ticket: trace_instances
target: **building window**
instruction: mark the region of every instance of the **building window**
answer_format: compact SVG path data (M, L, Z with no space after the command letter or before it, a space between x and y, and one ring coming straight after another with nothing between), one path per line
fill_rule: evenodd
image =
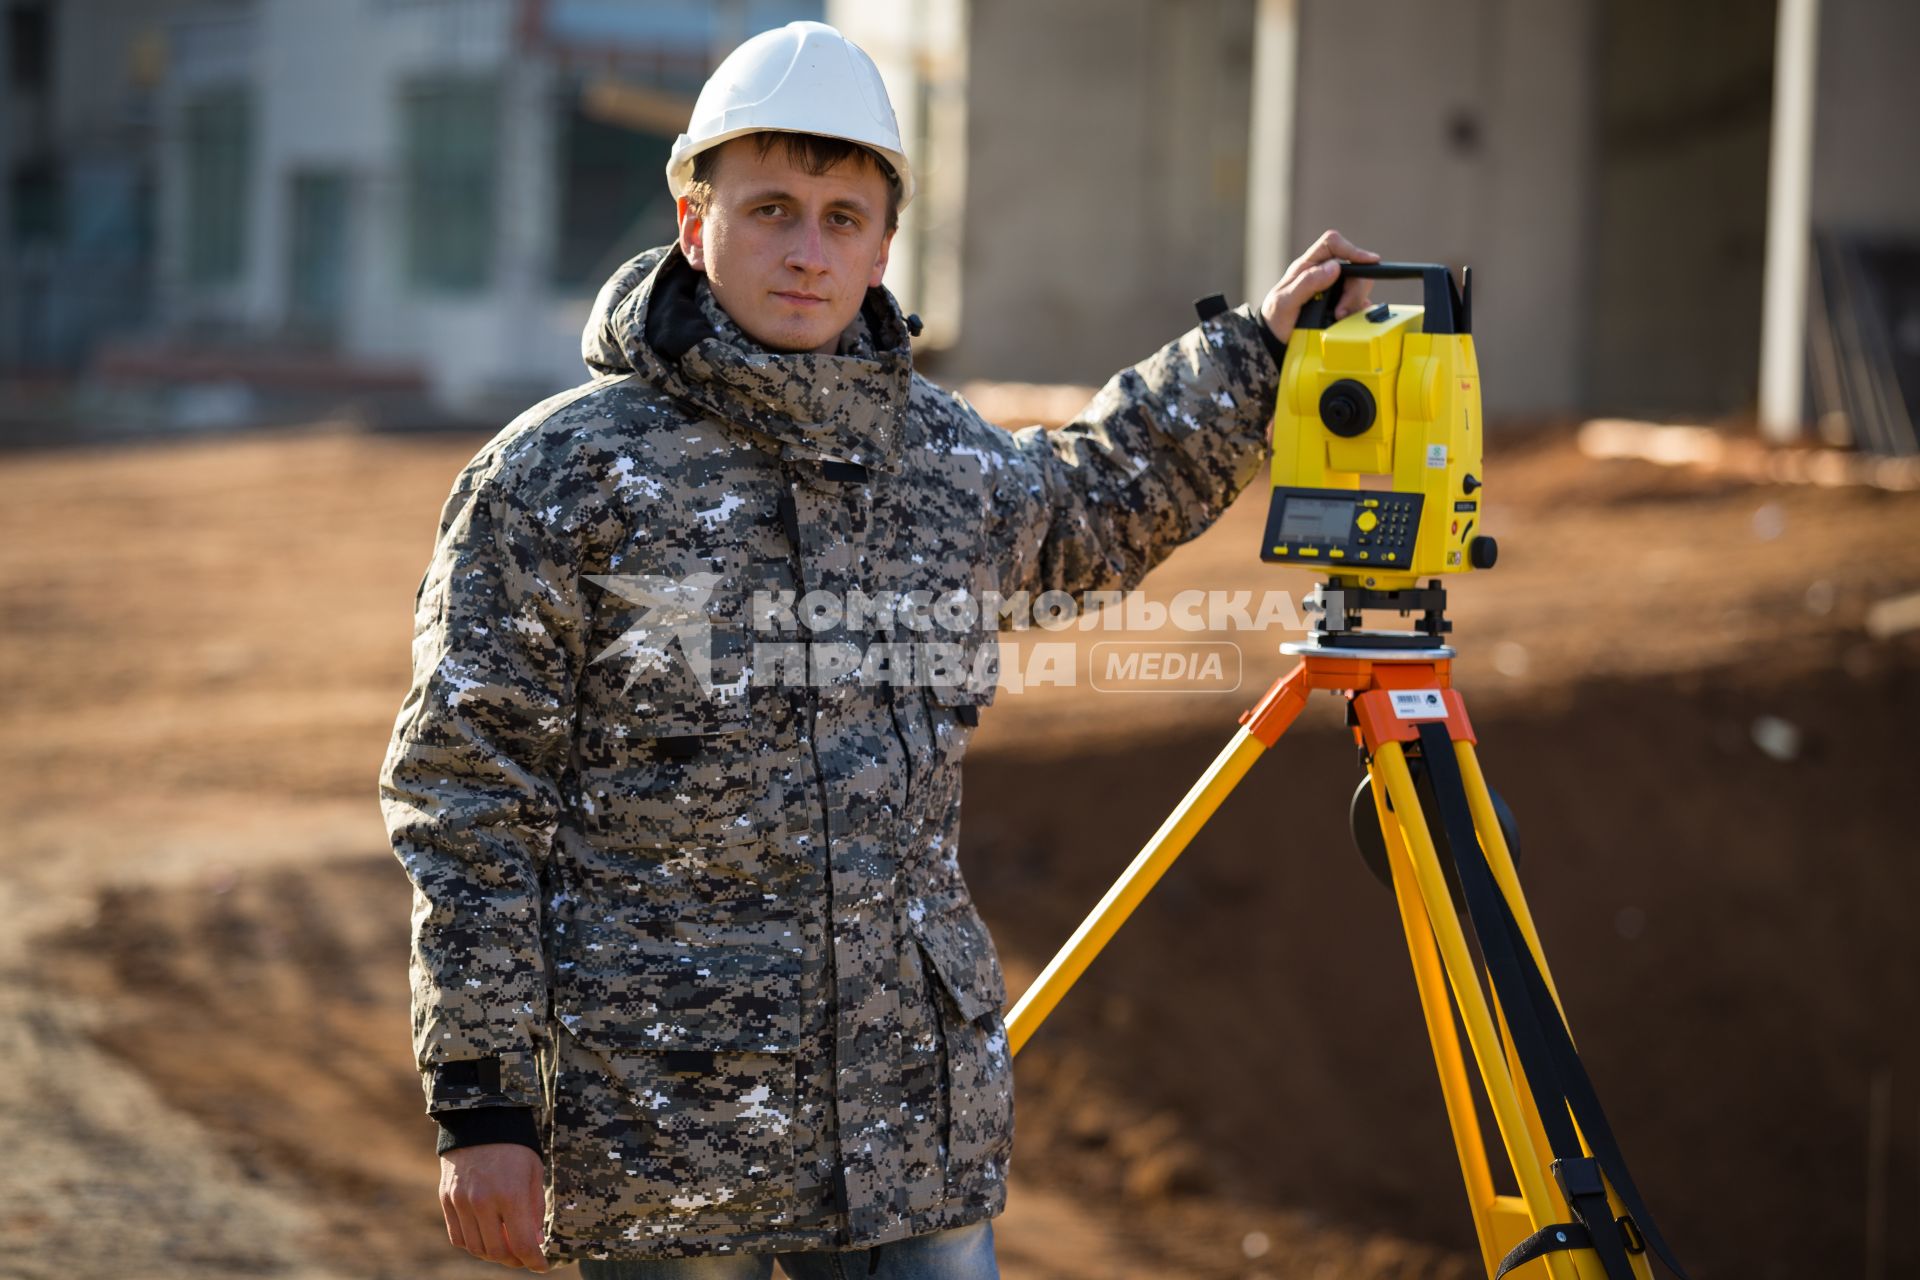
M12 224L10 228L14 247L55 247L59 245L63 222L61 185L59 171L50 159L41 158L17 165L11 179Z
M233 284L240 278L245 256L251 137L251 98L246 88L237 86L198 93L184 104L187 217L186 263L189 282L205 286Z
M438 80L415 83L404 91L401 99L406 197L407 276L414 285L434 291L465 292L483 289L489 281L495 224L495 160L499 137L498 89L492 81Z
M664 177L673 135L596 115L580 97L569 95L561 124L562 164L559 197L559 237L554 260L554 283L564 288L597 287L621 263L645 249L671 241L677 233L674 204Z
M44 4L18 3L9 7L6 16L10 80L13 89L26 92L44 91L51 84L51 29L50 16Z

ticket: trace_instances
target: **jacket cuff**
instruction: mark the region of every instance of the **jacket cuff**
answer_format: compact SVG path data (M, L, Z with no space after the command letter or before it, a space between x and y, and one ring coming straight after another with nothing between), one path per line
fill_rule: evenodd
M1277 368L1283 363L1286 348L1286 344L1275 335L1259 312L1255 310L1254 317L1258 326L1258 334L1273 360Z
M1286 346L1270 329L1255 303L1246 302L1223 313L1216 320L1233 334L1243 355L1232 379L1239 391L1247 395L1257 412L1256 426L1264 439L1273 419L1277 404ZM1259 354L1266 354L1271 364L1262 367L1259 362ZM1248 341L1248 337L1257 335L1257 341Z
M1251 301L1232 309L1232 314L1237 314L1249 323L1260 340L1261 344L1273 361L1277 383L1279 369L1284 359L1286 344L1276 336L1267 324L1257 305Z
M538 1105L542 1097L534 1055L524 1051L510 1051L488 1056L445 1060L423 1065L422 1080L428 1113L498 1106L529 1108Z
M532 1109L524 1107L481 1107L433 1113L439 1131L436 1152L440 1154L466 1147L505 1143L525 1146L540 1154L542 1150Z

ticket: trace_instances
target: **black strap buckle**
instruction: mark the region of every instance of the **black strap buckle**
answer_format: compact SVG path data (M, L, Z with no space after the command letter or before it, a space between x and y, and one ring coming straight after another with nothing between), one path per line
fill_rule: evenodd
M1598 1162L1590 1157L1556 1159L1551 1166L1555 1178L1569 1204L1584 1197L1605 1195L1605 1188Z
M497 1055L482 1058L450 1060L434 1065L432 1075L432 1100L436 1103L458 1101L473 1091L485 1093L498 1093L501 1089L501 1065Z

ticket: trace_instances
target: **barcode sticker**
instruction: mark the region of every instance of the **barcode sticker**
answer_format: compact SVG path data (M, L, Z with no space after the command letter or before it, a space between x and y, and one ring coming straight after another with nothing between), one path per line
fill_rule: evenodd
M1440 690L1435 689L1419 690L1389 690L1395 717L1404 720L1444 719L1448 712Z

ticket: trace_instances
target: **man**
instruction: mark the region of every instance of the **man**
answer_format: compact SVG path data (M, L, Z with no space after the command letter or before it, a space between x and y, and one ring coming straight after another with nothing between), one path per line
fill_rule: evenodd
M913 195L913 175L873 63L829 26L798 23L748 40L714 73L668 166L681 217L677 243L629 261L601 291L582 344L594 380L530 409L483 448L456 480L416 602L413 679L381 775L381 798L393 845L414 884L414 1029L429 1109L441 1126L442 1202L451 1242L483 1258L533 1270L578 1258L586 1276L733 1277L870 1275L974 1280L995 1275L990 1219L1004 1207L1013 1118L1003 975L956 861L960 761L981 708L993 702L994 610L866 615L851 608L807 618L756 602L855 597L937 601L1129 589L1175 546L1208 526L1260 468L1282 349L1303 301L1336 278L1335 258L1378 260L1328 231L1261 304L1220 313L1109 383L1073 425L1010 435L911 371L910 325L881 283L898 211ZM936 633L906 671L817 660L911 637L916 626ZM1366 303L1366 283L1350 281L1342 315ZM801 646L762 644L776 626Z

